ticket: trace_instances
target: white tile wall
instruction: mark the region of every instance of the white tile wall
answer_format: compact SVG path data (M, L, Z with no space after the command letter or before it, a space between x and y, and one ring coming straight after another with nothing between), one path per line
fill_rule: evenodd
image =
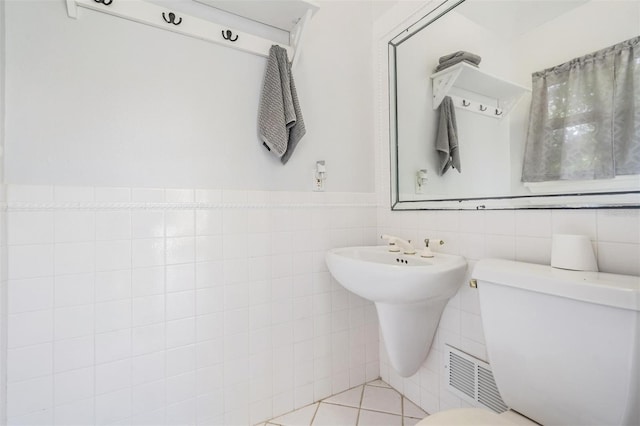
M370 205L374 194L313 194L207 190L23 186L11 185L8 192L8 383L8 424L254 424L379 377L377 321L373 305L349 293L332 280L324 264L324 252L335 245L375 243L376 209ZM205 209L193 202L210 203ZM21 209L11 206L22 201ZM175 203L188 203L178 209Z
M467 211L438 211L392 212L385 208L378 208L378 234L387 233L420 242L425 238L443 238L446 243L438 251L466 256L469 263L467 277L478 259L489 257L497 257L535 263L550 263L551 236L555 233L577 233L587 235L592 239L597 254L599 269L605 272L640 275L640 209L565 210ZM482 359L487 360L486 350L480 314L477 292L466 285L466 278L459 290L446 307L428 358L415 375L409 378L402 378L390 367L384 346L380 345L380 368L382 378L407 397L429 413L468 405L463 401L446 390L442 356L444 344L449 344Z
M413 378L401 378L390 368L383 346L378 344L377 318L372 305L347 292L332 279L324 264L324 251L335 246L378 243L376 236L384 232L419 241L426 237L445 239L440 251L465 255L471 266L483 257L499 257L548 264L552 233L582 233L593 239L601 271L640 275L640 214L639 210L390 212L387 208L356 207L349 204L372 201L368 194L312 194L239 191L9 186L9 202L30 202L35 208L8 211L6 286L8 319L7 366L9 424L248 424L271 418L380 376L429 413L466 404L445 389L441 358L445 342L486 360L477 293L464 285L446 308L429 357ZM108 203L194 203L228 203L205 209L147 208L142 204L119 210L108 207ZM90 203L80 210L50 207L49 202Z

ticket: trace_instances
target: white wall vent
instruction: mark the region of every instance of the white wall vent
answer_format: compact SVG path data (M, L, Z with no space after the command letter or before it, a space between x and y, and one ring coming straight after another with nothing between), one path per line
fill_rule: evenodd
M487 407L495 412L499 413L509 410L501 397L492 374L489 364L448 345L445 345L446 351L445 371L447 379L447 387L450 391L473 405Z

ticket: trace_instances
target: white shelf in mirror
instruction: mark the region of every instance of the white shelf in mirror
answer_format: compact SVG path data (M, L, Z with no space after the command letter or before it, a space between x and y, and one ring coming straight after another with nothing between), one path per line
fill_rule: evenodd
M78 8L80 7L109 14L121 18L167 30L188 36L212 42L267 58L271 46L277 44L286 49L290 59L294 65L298 59L302 44L305 27L319 7L313 0L289 0L269 3L269 7L265 7L265 3L253 0L249 1L197 0L190 1L194 12L186 13L173 9L171 0L160 3L141 0L66 0L68 15L72 18L78 18ZM280 29L289 33L289 44L277 43L269 39L231 28L203 17L205 15L210 16L202 8L211 10L215 8L261 24ZM197 11L199 6L203 10L200 17Z
M474 66L463 62L436 73L431 76L433 89L433 109L437 109L440 105L445 96L451 96L455 106L464 108L472 112L499 119L505 117L525 93L530 92L529 88L520 85L489 74ZM462 96L451 94L456 88L469 95Z

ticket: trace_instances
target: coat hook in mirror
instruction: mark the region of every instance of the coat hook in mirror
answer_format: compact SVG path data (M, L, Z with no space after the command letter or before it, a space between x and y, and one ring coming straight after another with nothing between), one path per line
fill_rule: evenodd
M496 116L499 116L503 114L503 111L499 109L496 108L495 113Z
M104 6L108 6L113 3L113 0L93 0L97 3L100 3L106 5Z
M181 17L176 20L176 15L172 12L168 13L168 18L163 11L162 16L163 18L167 23L175 25L179 25L182 21L182 19Z
M233 32L230 30L223 31L225 30L222 31L222 37L226 40L230 40L228 41L234 42L238 39L238 35L235 35L235 38L233 38Z
M468 107L471 103L464 99L463 98L462 104L464 107Z
M481 104L480 103L479 109L484 112L485 111L489 108L485 106Z

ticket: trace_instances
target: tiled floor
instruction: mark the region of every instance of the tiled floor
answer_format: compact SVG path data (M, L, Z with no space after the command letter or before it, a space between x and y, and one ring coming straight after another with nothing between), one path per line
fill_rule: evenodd
M398 393L382 380L379 379L348 390L274 419L259 426L267 426L276 425L283 426L395 426L413 426L428 414Z

